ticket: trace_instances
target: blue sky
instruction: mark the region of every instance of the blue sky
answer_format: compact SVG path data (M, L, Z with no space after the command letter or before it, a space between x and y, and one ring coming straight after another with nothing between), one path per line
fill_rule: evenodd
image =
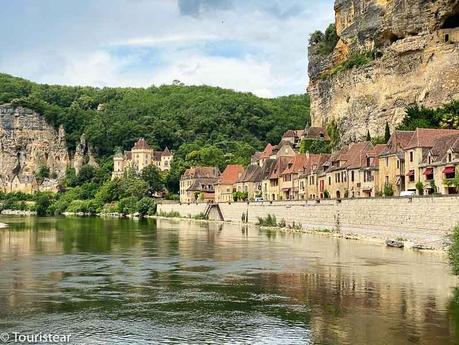
M317 29L323 29L334 20L333 0L78 0L0 0L0 71L27 78L39 82L56 84L104 86L143 86L168 84L177 79L188 85L204 84L252 92L263 97L270 97L304 92L307 82L307 37Z

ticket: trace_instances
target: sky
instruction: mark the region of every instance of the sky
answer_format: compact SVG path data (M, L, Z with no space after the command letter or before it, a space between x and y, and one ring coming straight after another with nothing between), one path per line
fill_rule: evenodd
M0 0L0 71L41 83L73 85L146 87L153 85L171 84L176 79L188 85L199 85L204 84L253 93L261 97L275 97L284 95L304 93L307 85L307 43L309 35L317 29L324 30L334 19L333 0Z

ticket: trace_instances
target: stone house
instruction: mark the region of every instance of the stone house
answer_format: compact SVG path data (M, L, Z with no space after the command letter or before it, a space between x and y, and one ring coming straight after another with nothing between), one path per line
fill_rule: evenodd
M281 172L281 176L279 180L280 188L280 198L283 200L298 200L299 196L299 175L304 172L305 166L308 159L308 155L304 154L298 154L288 161L286 169Z
M215 200L215 193L214 186L217 182L220 175L219 169L215 167L194 167L187 169L180 179L180 202L187 203L200 201L202 202Z
M433 146L429 151L420 166L422 173L421 181L424 183L424 193L427 194L439 193L447 195L459 193L456 187L448 185L447 181L456 177L459 172L459 134L449 136L435 140Z
M144 138L140 138L134 145L131 151L120 152L116 154L113 159L114 161L114 169L112 174L112 178L121 177L126 170L131 169L139 173L146 167L150 165L155 165L159 170L164 171L170 170L171 163L173 158L173 155L166 146L165 151L157 151L151 148L147 143Z
M263 168L256 164L251 164L246 168L235 184L237 192L247 193L249 200L253 200L258 197L262 197L262 176Z
M282 141L287 142L289 142L294 148L299 149L301 145L301 141L304 135L304 130L289 130L284 133L282 137Z
M271 200L270 197L273 195L269 193L271 192L270 180L269 178L274 169L274 167L276 163L276 159L274 159L270 158L265 161L262 168L261 175L262 194L262 198L266 201Z
M287 156L279 156L274 162L271 169L269 174L265 180L263 180L263 184L267 187L266 200L273 201L279 200L283 200L283 195L281 192L282 175L281 174L288 166L289 163L293 161L293 157Z
M263 166L266 160L270 159L273 154L273 147L272 145L268 143L265 148L262 152L255 152L255 153L251 158L251 164L255 164L261 167Z
M238 180L244 172L244 167L241 165L228 165L223 172L219 177L218 180L214 186L215 192L215 202L234 202L233 194L237 189L236 185Z
M348 197L374 197L378 195L380 191L379 180L379 153L383 151L387 145L383 144L380 144L373 146L371 142L366 142L362 147L361 151L354 154L350 153L350 160L347 165L349 190Z
M434 145L435 141L454 135L459 134L459 130L435 129L417 128L413 135L405 150L405 167L406 183L405 190L417 192L416 185L417 183L423 180L423 173L421 166L430 151Z
M319 185L319 180L318 176L322 171L323 165L330 157L330 155L324 154L309 154L303 171L298 177L298 199L303 200L314 200L320 198Z
M395 196L399 196L401 192L405 190L405 151L415 131L403 131L395 130L385 148L379 155L379 181L380 191L383 191L386 185L390 185L392 187Z

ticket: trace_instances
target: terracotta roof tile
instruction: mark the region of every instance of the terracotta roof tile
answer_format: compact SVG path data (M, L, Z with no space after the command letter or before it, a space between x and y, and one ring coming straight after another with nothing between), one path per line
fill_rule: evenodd
M437 129L417 128L413 136L405 149L410 149L419 147L428 148L433 147L435 140L440 138L445 137L456 134L459 134L459 130Z
M321 127L309 127L304 130L304 131L303 135L305 139L314 140L321 140L330 141L330 138L325 128Z
M220 176L219 181L218 179L218 184L231 185L237 182L238 179L240 178L244 171L244 167L241 165L228 165Z
M147 143L144 138L140 138L134 145L133 149L138 150L142 150L151 149L151 148Z

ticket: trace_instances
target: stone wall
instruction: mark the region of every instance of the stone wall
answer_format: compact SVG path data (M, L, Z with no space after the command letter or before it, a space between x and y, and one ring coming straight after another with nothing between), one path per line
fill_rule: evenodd
M344 234L353 234L366 237L373 237L381 239L393 239L402 238L421 245L437 248L443 248L447 241L446 236L453 227L459 223L459 197L446 197L387 198L350 199L343 200L339 203L335 200L323 201L319 204L312 202L301 202L245 203L219 204L225 221L241 222L242 214L248 212L249 223L256 223L259 217L266 218L269 214L275 215L278 221L284 219L288 225L299 224L306 230L327 230L338 231ZM168 212L173 211L179 212L183 216L193 216L204 212L207 204L164 204L158 206L158 211Z

